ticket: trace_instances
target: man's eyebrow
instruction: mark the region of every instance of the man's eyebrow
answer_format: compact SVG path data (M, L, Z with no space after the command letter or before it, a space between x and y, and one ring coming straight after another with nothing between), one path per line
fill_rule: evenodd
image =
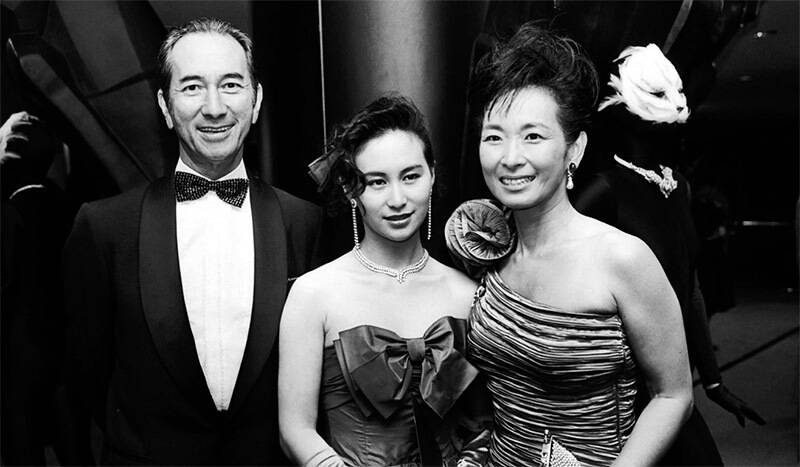
M222 79L236 79L245 80L245 78L242 74L234 72L235 73L228 73L224 75L223 75Z
M182 83L190 81L202 81L202 78L198 75L188 75L179 79L179 83Z
M199 75L187 75L179 79L179 83L182 83L190 81L204 81L203 77ZM233 72L235 73L228 73L222 76L221 80L228 79L238 79L243 80L245 79L243 75L239 73Z

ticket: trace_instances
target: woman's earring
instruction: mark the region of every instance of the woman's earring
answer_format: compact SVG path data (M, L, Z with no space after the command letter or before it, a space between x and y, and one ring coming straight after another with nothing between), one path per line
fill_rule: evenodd
M571 161L568 165L567 172L567 176L566 189L569 190L574 189L573 174L577 167L575 163Z
M355 199L351 198L350 201L351 207L352 221L354 241L354 248L360 249L360 244L358 235L358 231L356 210L357 204Z
M428 215L427 218L427 240L431 240L432 222L432 189L429 193Z

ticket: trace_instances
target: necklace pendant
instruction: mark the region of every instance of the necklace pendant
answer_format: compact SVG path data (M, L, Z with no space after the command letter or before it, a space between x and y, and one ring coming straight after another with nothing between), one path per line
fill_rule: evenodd
M354 255L361 265L373 272L387 275L396 279L400 285L405 282L408 275L421 271L425 266L429 258L429 253L424 248L422 257L416 262L410 265L404 267L399 270L376 264L364 256L358 245L353 248Z

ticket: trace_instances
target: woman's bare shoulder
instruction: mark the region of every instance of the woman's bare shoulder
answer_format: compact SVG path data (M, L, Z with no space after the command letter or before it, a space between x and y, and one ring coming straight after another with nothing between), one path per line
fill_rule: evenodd
M435 259L431 258L431 264L442 281L442 283L447 285L455 290L465 291L470 293L476 289L478 285L477 282L459 270L444 264Z
M304 301L317 301L322 297L330 297L338 292L346 290L351 282L347 280L350 263L346 253L345 254L304 274L295 280L291 287L290 298L301 299Z
M643 261L649 261L655 256L645 242L636 236L626 233L615 227L593 218L585 217L583 229L586 241L584 245L590 254L602 259L616 270L629 272Z

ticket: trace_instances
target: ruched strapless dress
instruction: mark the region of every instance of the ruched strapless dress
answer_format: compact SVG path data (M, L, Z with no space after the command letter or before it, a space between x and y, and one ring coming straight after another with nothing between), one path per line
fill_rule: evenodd
M421 338L406 339L389 330L374 326L364 325L341 332L334 345L324 349L318 431L348 466L383 466L454 465L464 441L470 439L477 430L477 425L466 423L459 399L466 399L472 392L470 386L479 372L466 359L466 320L444 316L432 324Z
M491 269L485 274L470 315L470 331L468 337L468 358L485 374L489 391L492 395L495 427L489 450L489 465L500 466L539 465L545 428L584 465L594 466L611 464L618 455L634 426L634 399L636 392L636 367L619 315L602 312L575 312L558 309L531 301L510 289L495 270Z

